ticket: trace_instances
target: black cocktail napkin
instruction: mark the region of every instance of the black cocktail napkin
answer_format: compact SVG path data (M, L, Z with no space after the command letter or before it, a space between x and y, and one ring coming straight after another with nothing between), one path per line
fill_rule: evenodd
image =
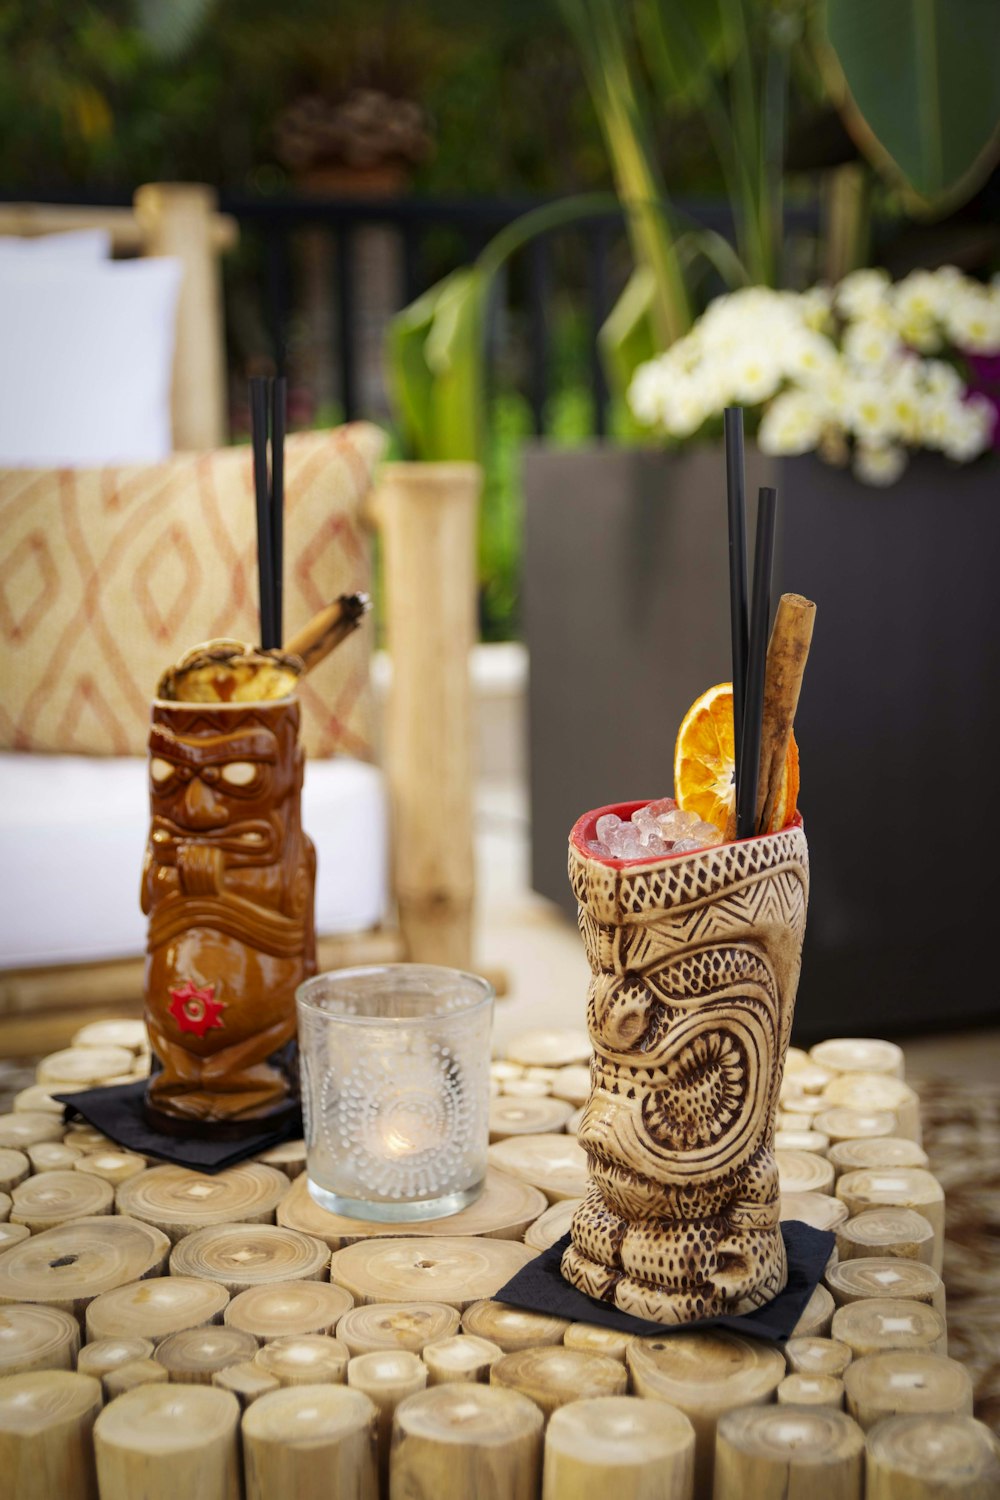
M261 1128L257 1134L236 1140L176 1136L158 1131L146 1120L142 1106L147 1084L145 1079L115 1087L91 1089L66 1095L54 1093L53 1097L66 1106L66 1120L78 1115L120 1145L145 1155L211 1174L215 1173L302 1134L301 1116L297 1115L279 1127Z
M566 1282L560 1272L561 1256L571 1241L568 1233L522 1269L496 1294L494 1299L514 1306L638 1335L667 1334L689 1328L721 1328L774 1342L783 1342L790 1336L825 1269L836 1240L833 1234L794 1220L781 1223L788 1264L788 1279L786 1289L765 1306L741 1316L720 1315L677 1326L660 1324L623 1313L610 1304L592 1299Z

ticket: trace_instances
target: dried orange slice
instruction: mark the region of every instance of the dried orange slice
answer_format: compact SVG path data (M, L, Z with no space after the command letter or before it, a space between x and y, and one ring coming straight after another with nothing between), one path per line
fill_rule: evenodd
M697 699L683 719L676 740L674 764L674 796L681 808L696 813L707 822L725 830L735 814L735 755L731 682L711 687ZM799 764L798 749L793 735L790 742L770 832L787 826L795 815L799 786Z

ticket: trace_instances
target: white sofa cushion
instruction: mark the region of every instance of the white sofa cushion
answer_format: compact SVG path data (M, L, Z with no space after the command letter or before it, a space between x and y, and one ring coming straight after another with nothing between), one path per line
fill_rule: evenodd
M87 262L50 255L0 256L0 402L0 463L11 467L80 466L119 463L156 463L171 453L170 395L180 262L168 259Z
M106 229L97 227L30 237L0 235L0 258L11 257L22 259L54 258L63 261L92 263L109 259L111 251L111 235Z
M3 921L0 925L0 969L82 962L140 954L145 950L145 922L139 906L139 885L148 820L147 769L144 759L7 753L0 757L0 849ZM302 824L316 845L318 860L316 899L317 931L322 935L366 930L382 922L387 910L387 810L383 779L376 767L346 758L307 761Z

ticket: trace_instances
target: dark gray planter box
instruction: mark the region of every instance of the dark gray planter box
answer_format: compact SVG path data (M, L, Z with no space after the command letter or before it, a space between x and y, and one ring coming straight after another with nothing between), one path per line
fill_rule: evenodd
M805 1042L830 1034L897 1032L997 1018L997 979L979 951L1000 910L1000 869L993 853L1000 752L1000 465L994 457L963 469L920 454L896 487L875 491L810 457L777 464L780 514L777 588L802 592L818 602L816 635L797 723L803 774L801 803L811 850L812 894L796 1035ZM525 632L530 654L530 753L533 885L575 915L565 876L567 831L580 812L608 801L664 795L672 786L673 742L680 719L699 691L731 676L723 461L720 449L675 456L603 447L563 453L535 445L526 455ZM774 479L775 465L748 453L748 492Z

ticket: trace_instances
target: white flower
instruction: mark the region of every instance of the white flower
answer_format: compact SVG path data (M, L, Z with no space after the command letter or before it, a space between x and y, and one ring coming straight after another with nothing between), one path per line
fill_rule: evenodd
M929 395L943 397L957 398L962 394L964 387L959 372L951 365L941 360L926 360L921 363L922 384Z
M944 314L945 325L949 336L961 351L973 353L992 353L1000 351L1000 292L991 287L986 287L976 283L968 282L950 298Z
M882 370L899 357L902 351L899 340L893 329L873 320L866 318L849 325L844 335L842 349L848 363L863 372L870 373Z
M734 401L748 405L756 405L774 395L782 382L782 369L774 349L762 340L754 345L740 349L731 358L728 370Z
M826 332L830 325L833 303L833 292L828 286L818 285L800 294L798 300L800 317L806 328L816 332Z
M822 404L811 392L790 390L782 393L773 400L764 415L758 433L758 445L763 452L771 454L801 454L814 450L818 444L823 431L825 415Z
M851 273L840 282L834 292L837 310L846 318L873 317L886 308L888 288L890 284L888 274L880 269L862 269Z
M992 428L992 410L988 402L976 398L961 402L950 403L941 413L938 425L939 439L937 444L947 456L959 462L968 462L984 451L990 444Z
M859 444L854 453L853 472L858 479L873 486L887 486L892 484L899 478L906 466L907 458L905 451L900 447L890 445L870 446Z
M857 379L848 387L846 406L850 429L861 442L874 446L885 444L895 433L890 403L885 385L877 379Z
M839 358L835 345L828 338L817 332L806 329L795 330L780 351L784 372L789 379L800 381L804 384L821 388L833 378L839 366Z

